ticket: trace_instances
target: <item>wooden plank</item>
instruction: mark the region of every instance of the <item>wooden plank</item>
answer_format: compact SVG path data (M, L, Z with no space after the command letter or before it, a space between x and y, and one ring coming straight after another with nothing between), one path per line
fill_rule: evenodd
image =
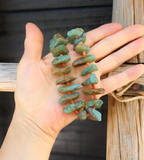
M88 31L97 27L103 24L108 23L111 21L112 9L111 7L93 7L95 8L78 9L56 10L51 10L32 12L28 12L10 13L0 14L0 49L1 47L0 54L0 61L3 62L19 62L19 61L22 56L24 48L23 45L24 40L25 36L25 24L28 22L32 22L36 24L42 31L44 35L44 43L43 56L47 54L49 51L49 41L53 36L55 33L59 32L64 36L66 36L67 31L77 27L81 27L86 31Z
M0 63L0 91L14 91L16 86L16 81L17 67L18 63ZM125 70L135 65L122 64L122 65L113 71L112 74L113 75L120 73ZM144 81L144 74L137 80L137 84L138 83L141 85L143 85ZM107 77L103 77L102 79L106 78Z
M144 140L144 111L143 107L144 103L144 100L137 100L125 103L121 103L115 100L113 97L109 96L108 111L107 133L107 160L143 160L144 158L144 148L143 144ZM114 0L113 13L113 22L119 22L125 27L132 25L136 23L140 23L140 18L138 21L138 17L142 18L141 22L143 25L143 16L142 12L143 8L143 0ZM133 63L139 63L144 62L144 56L142 52L139 57L138 55L128 62ZM144 86L144 81L143 84Z
M61 8L83 7L88 7L92 6L92 7L96 6L107 5L112 5L112 0L94 0L96 1L91 0L87 1L88 0L77 0L79 1L73 0L69 0L71 1L65 0L60 0L62 1L56 0L29 0L24 0L18 1L20 0L12 0L14 1L9 0L5 1L6 0L1 0L0 3L0 11L10 11L29 10L44 9Z
M134 10L135 14L134 15L135 24L140 24L144 25L144 1L142 0L134 0L134 7L135 5ZM137 56L138 62L139 63L144 63L144 51ZM128 62L130 63L134 61L132 60L130 61Z
M114 0L113 3L113 14L112 18L113 22L117 22L122 24L124 28L128 26L130 26L134 24L140 24L144 25L144 10L143 5L144 7L144 1L142 0ZM138 55L127 61L129 63L144 63L144 52L143 52Z
M0 63L0 91L9 91L11 92L15 90L16 84L17 67L17 65L19 64L15 63Z
M0 63L0 91L7 91L11 92L11 91L13 92L15 90L16 84L17 69L18 63ZM115 75L122 72L122 71L126 70L131 67L135 65L133 64L134 65L130 64L129 65L127 64L122 64L121 66L116 69L112 72L112 75ZM137 81L138 84L143 85L144 81L144 73ZM103 77L102 79L106 78L107 77Z
M107 143L107 160L116 160L114 159L121 160L143 160L143 134L143 124L144 124L143 120L144 108L143 110L144 100L138 100L130 102L125 103L121 103L115 100L113 97L109 96L108 118Z
M0 63L0 91L6 91L13 92L15 90L16 84L17 69L18 63ZM113 73L113 75L119 73L123 70L125 70L129 68L130 66L132 67L133 65L123 65L125 64L121 65L120 67L113 71L112 75ZM139 81L137 81L139 84L143 84L143 80L144 76L141 76L143 77L137 80ZM101 79L104 79L108 76L102 76Z

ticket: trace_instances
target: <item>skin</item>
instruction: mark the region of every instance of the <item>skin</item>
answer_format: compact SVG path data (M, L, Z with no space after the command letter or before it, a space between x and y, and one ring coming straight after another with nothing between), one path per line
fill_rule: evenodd
M57 91L60 86L55 86L55 81L63 77L61 76L52 75L52 71L53 67L51 63L54 58L51 53L42 58L41 58L43 46L43 35L37 26L29 22L26 27L25 51L17 69L17 81L15 93L15 110L12 121L9 128L5 139L0 151L0 160L7 160L46 160L48 159L53 145L57 136L62 128L63 128L74 120L78 116L74 113L68 114L63 113L62 109L64 105L58 103L58 100L63 94ZM144 27L141 25L136 25L123 29L121 25L117 23L113 23L107 24L86 33L86 42L84 43L91 47L89 54L92 54L96 56L97 60L98 71L94 72L99 80L99 82L96 87L105 89L105 94L97 96L98 99L104 95L109 93L141 76L144 72L144 68L143 64L139 64L117 75L101 80L100 79L101 76L115 69L121 64L144 50L144 39L140 38L144 33ZM82 66L78 67L73 67L72 72L68 75L73 75L78 78L70 84L79 84L86 80L89 76L80 76L81 72L85 69L86 66ZM73 44L68 44L67 46L71 60L68 64L71 65L74 60L81 56L73 51ZM84 99L87 101L93 97L84 95L80 89L80 98L76 101ZM123 47L121 49L117 50L119 47Z

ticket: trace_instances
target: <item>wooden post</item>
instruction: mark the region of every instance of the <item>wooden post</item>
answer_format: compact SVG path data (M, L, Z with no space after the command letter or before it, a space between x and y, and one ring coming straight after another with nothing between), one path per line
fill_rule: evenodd
M121 103L116 100L110 95L109 94L108 105L108 112L107 133L107 160L143 160L144 158L144 104L144 100L137 100L125 103ZM144 24L144 1L142 0L114 0L113 3L113 22L117 22L122 24L124 28L125 27L135 24ZM129 63L143 63L144 61L144 53L141 53L137 56L126 62ZM143 80L143 84L144 86L144 82Z

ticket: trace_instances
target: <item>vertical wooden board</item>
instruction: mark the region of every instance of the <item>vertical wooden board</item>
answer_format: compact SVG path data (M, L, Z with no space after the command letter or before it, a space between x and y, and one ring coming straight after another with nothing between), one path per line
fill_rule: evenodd
M120 151L120 147L119 149L120 144L119 133L119 123L118 119L117 108L115 107L116 103L115 99L113 97L109 96L108 103L108 113L107 130L107 154L106 156L107 160L121 160L120 153L121 155Z
M134 20L136 24L144 24L144 1L142 0L134 0L134 14L135 12L134 16Z
M140 24L144 25L144 1L142 0L134 0L134 7L135 5L134 10L135 14L134 15L135 24ZM140 63L144 63L144 51L142 52L138 55L137 56L139 64ZM130 62L132 62L131 60Z
M124 28L128 26L130 26L134 24L134 19L133 14L134 16L134 11L133 0L113 0L113 8L112 21L114 22L121 23Z
M140 127L138 131L139 135L139 148L140 152L139 155L140 159L144 159L144 100L138 100L139 108L139 115Z
M142 100L138 100L125 103L121 103L115 100L113 97L109 96L108 114L108 118L107 131L108 132L107 139L107 160L113 160L117 157L121 160L140 160L144 159L143 155L144 151L143 141L144 137L144 134L142 134L144 129L143 120L144 122L143 105L144 101ZM132 25L136 23L140 23L143 24L143 0L114 0L113 13L113 22L119 22L125 27ZM140 53L140 56L137 56L128 61L130 63L137 63L144 62L144 57L143 53ZM113 136L112 128L114 128L118 131L119 135ZM111 105L115 108L116 112L112 112ZM113 145L113 141L117 142L114 147ZM110 122L114 122L117 121L119 125L115 123L110 124L112 123ZM111 114L113 113L117 114L117 118L115 115ZM115 149L114 150L115 147L117 151L115 155ZM119 142L118 144L118 140L119 138Z
M117 102L115 107L118 107L117 113L118 115L119 126L120 144L121 159L127 159L136 160L140 159L138 157L139 148L138 141L138 133L137 131L139 127L139 119L138 112L139 114L138 102L136 101L131 101L133 102L125 103L121 103Z
M114 0L113 3L113 12L112 21L115 22L121 23L124 28L128 26L130 26L136 24L140 24L144 25L144 10L143 8L144 4L143 0ZM143 52L138 55L127 61L129 63L144 63L144 52Z
M144 101L138 101L140 100L133 101L126 103L121 103L117 101L111 96L109 96L108 120L107 143L107 160L116 160L114 159L121 160L142 160L144 159L143 154L143 136L142 134L144 129L143 128L144 119L142 118L142 114L144 111L143 107ZM140 107L141 108L143 109L141 111Z

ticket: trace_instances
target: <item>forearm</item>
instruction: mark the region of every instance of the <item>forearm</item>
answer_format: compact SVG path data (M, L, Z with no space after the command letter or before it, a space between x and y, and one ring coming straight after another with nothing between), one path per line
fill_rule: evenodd
M56 139L52 137L45 133L36 125L31 121L27 119L28 120L24 120L21 118L19 113L15 113L13 117L12 121L9 128L5 139L0 151L0 159L3 160L48 160L53 145L55 140Z

